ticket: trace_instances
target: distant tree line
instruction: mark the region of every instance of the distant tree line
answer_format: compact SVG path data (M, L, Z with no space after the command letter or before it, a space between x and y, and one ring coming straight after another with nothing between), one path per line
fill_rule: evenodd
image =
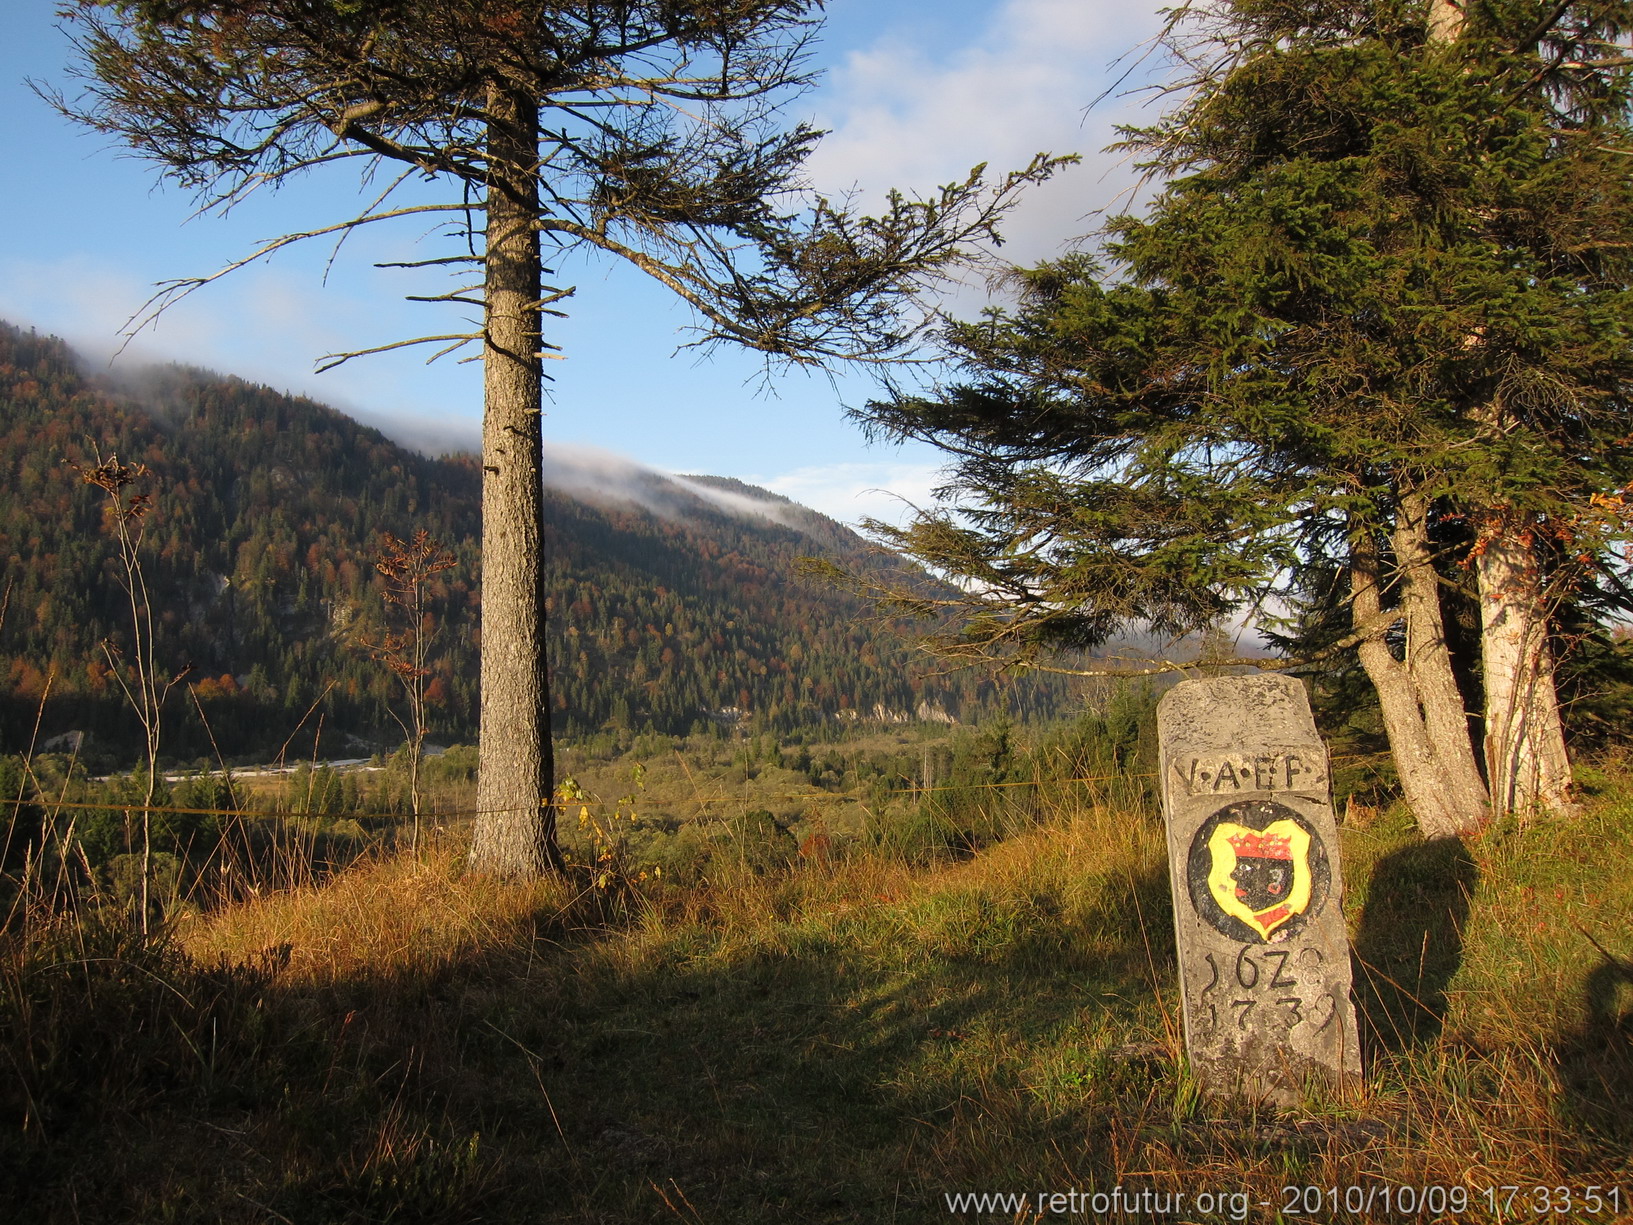
M399 682L359 645L382 634L388 618L375 565L384 535L424 529L456 555L459 565L431 577L426 611L435 624L426 689L430 736L469 741L475 737L479 478L474 457L425 458L314 402L192 369L153 371L121 384L89 379L61 342L0 326L0 470L10 495L0 502L0 552L7 595L0 633L0 735L11 752L28 747L42 697L41 739L83 729L91 753L128 754L136 741L97 645L119 642L127 622L100 503L64 462L86 458L92 445L149 468L153 502L142 550L158 616L156 656L166 667L192 669L168 710L167 757L188 761L214 754L199 709L225 755L269 754L289 742L290 757L310 755L320 727L323 755L363 753L347 736L388 745L400 734L387 713ZM607 729L685 734L695 729L753 727L784 730L877 707L910 713L923 700L963 717L1004 707L1025 718L1052 713L1065 691L1060 684L1009 685L977 673L929 677L910 646L911 626L878 624L862 601L794 578L794 559L823 545L860 550L855 538L811 515L820 539L770 521L740 519L700 504L688 519L664 518L634 507L590 506L549 490L551 646L559 679L551 713L558 732L581 738Z

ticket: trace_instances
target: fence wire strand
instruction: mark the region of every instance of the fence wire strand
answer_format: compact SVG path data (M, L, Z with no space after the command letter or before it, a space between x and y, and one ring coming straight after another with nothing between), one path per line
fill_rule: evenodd
M166 813L180 815L220 816L252 819L328 817L385 819L413 817L412 811L375 811L347 810L330 813L309 811L238 808L203 808L125 803L114 800L92 801L59 801L18 797L0 799L0 805L14 809L28 805L48 810L113 811L128 813ZM890 789L888 796L912 798L934 793L997 790L1021 787L1065 786L1158 778L1158 772L1122 772L1106 775L1060 778L958 783ZM864 796L826 792L756 794L749 796L696 796L658 801L655 808L689 803L701 807L725 803L788 800L808 802L863 802ZM529 806L497 808L430 809L419 815L441 819L508 815L534 810ZM541 801L538 806L554 808L564 812L577 807L616 808L630 802L626 799L612 801L587 798ZM1338 755L1329 758L1330 762L1386 757L1388 753Z

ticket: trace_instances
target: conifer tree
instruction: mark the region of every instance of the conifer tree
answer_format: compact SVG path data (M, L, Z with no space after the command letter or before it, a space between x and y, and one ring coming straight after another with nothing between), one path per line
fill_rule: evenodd
M859 217L821 201L788 215L817 132L778 124L777 108L810 81L806 59L820 0L104 0L64 10L80 51L86 94L61 108L158 163L165 176L200 193L203 207L226 210L255 190L347 163L386 184L361 213L312 230L282 235L214 275L171 283L157 306L290 243L403 217L449 219L453 250L416 263L474 272L469 282L427 299L473 306L481 318L472 330L390 341L362 353L414 344L480 345L484 363L481 762L473 867L521 877L539 873L553 857L552 778L541 559L541 359L554 355L543 326L574 291L549 282L542 256L586 248L632 263L693 307L703 342L733 341L785 362L888 359L914 330L898 307L977 241L994 238L994 224L1019 186L1050 173L1047 157L985 191L979 173L920 202L893 196L881 217ZM398 189L425 181L447 189L438 198L401 197Z
M1336 563L1350 626L1326 635L1327 658L1352 647L1376 690L1403 787L1425 834L1465 832L1495 811L1569 807L1568 777L1549 652L1553 613L1562 600L1622 601L1614 541L1626 530L1622 500L1633 473L1626 400L1633 381L1633 136L1627 126L1630 4L1496 0L1465 12L1445 0L1225 0L1169 30L1169 47L1198 70L1167 120L1129 136L1163 186L1145 214L1113 220L1103 248L1016 274L1019 305L946 333L962 377L921 394L898 394L865 410L875 429L947 445L968 510L930 515L886 538L969 585L943 650L1045 667L1048 648L1093 646L1130 623L1183 632L1290 597ZM1440 592L1477 588L1484 612L1480 661L1451 658ZM1484 679L1483 753L1474 742L1456 664Z

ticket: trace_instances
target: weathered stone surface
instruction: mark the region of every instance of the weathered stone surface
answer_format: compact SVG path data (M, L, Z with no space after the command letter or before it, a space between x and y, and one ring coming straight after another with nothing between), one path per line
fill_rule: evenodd
M1292 678L1261 674L1185 681L1166 694L1157 708L1160 756L1187 1049L1196 1077L1207 1092L1291 1105L1311 1081L1341 1086L1360 1075L1337 833L1330 801L1327 753L1317 733L1303 684Z

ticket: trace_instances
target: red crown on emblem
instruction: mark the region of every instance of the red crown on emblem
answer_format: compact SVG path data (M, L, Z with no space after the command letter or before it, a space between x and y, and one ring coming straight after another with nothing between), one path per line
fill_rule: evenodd
M1228 839L1238 857L1252 857L1290 860L1292 856L1290 839L1284 836L1254 831L1249 831L1241 834L1231 835Z

